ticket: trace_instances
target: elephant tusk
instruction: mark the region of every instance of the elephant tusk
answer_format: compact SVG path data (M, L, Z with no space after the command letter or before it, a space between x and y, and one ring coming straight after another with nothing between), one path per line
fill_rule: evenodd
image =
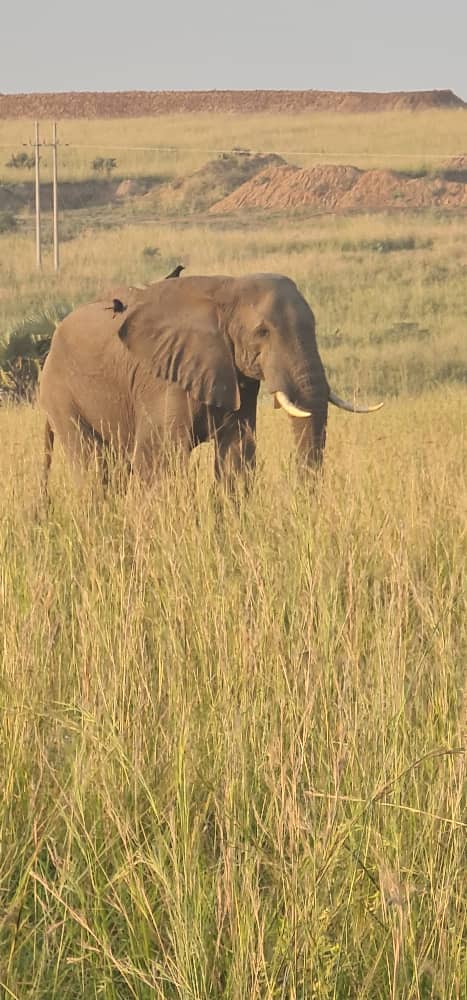
M382 408L384 404L384 402L368 407L360 407L346 401L337 396L331 389L329 392L329 401L337 407L353 413L367 413L374 412Z
M280 406L292 417L306 418L311 416L310 412L302 409L292 403L285 393L278 391L275 394L275 398Z

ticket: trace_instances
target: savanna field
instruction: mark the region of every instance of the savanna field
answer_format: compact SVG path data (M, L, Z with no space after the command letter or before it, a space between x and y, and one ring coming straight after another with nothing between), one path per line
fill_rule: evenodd
M60 274L53 275L48 217L43 271L34 267L33 217L23 212L15 228L0 235L0 336L38 317L51 317L120 283L154 281L181 260L189 273L283 272L293 277L315 310L319 348L333 389L367 404L385 399L382 411L365 417L331 411L323 477L304 479L296 467L287 419L266 394L260 397L257 476L252 493L233 502L213 488L211 445L194 452L188 478L176 468L150 492L133 481L125 494L115 486L104 498L92 475L76 482L58 449L54 462L49 510L40 501L44 417L33 404L0 407L0 775L0 997L28 1000L84 998L186 1000L467 1000L467 811L466 806L467 662L467 325L465 213L431 211L363 214L243 213L226 216L140 213L129 204L64 212ZM86 182L94 156L115 155L122 176L183 176L213 157L202 150L242 147L280 153L290 163L339 162L418 170L462 151L464 111L377 115L250 116L63 123L62 177ZM2 144L17 150L32 130L27 122L1 122ZM179 153L119 150L125 145L177 145ZM2 166L1 182L13 179Z

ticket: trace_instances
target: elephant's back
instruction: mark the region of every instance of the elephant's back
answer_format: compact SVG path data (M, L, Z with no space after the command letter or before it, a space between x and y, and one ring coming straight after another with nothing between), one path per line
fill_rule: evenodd
M108 308L108 301L79 307L59 324L53 336L50 351L41 376L39 396L41 405L52 418L58 413L79 415L92 427L99 431L105 427L110 438L117 435L128 441L132 436L134 423L129 388L133 361L118 337L118 332L126 313L114 313L112 307Z
M78 369L80 373L97 370L104 364L108 365L109 358L122 356L125 352L118 335L120 329L125 319L125 312L115 312L110 304L104 301L85 305L79 307L62 320L56 329L52 339L50 358L54 364L65 363L71 370Z

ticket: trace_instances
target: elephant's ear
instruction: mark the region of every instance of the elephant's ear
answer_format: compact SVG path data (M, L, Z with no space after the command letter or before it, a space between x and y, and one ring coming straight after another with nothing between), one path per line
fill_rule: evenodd
M236 371L230 346L220 328L216 306L208 298L173 304L171 308L159 309L150 301L139 304L132 309L118 331L118 335L129 351L148 367L155 376L164 380L177 383L198 401L230 410L237 410L241 404Z

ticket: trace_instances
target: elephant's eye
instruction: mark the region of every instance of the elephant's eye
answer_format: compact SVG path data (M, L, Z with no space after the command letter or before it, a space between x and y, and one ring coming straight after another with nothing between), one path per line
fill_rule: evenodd
M265 338L268 334L268 330L264 325L260 325L256 330L256 334L260 339Z

